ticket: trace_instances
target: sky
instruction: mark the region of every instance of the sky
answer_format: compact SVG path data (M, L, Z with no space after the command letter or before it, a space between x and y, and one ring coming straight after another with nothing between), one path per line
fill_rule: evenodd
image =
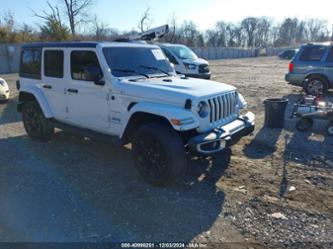
M99 20L111 27L122 31L127 30L137 29L138 23L142 14L146 8L150 7L154 26L164 25L172 15L175 15L179 23L185 20L191 20L195 22L200 30L205 30L213 27L216 22L222 20L229 22L239 22L244 18L250 16L263 16L272 17L275 22L279 22L286 17L313 18L318 18L327 20L329 25L333 25L333 13L332 15L333 4L333 0L325 0L315 1L319 4L313 4L316 2L305 0L277 0L273 1L263 0L94 0L94 5L89 8L88 12L93 15L97 15ZM8 9L12 11L18 24L26 23L37 28L40 19L33 17L31 9L37 12L44 9L47 10L46 0L35 0L31 1L17 0L2 0L0 14ZM63 0L49 0L50 3L58 4Z

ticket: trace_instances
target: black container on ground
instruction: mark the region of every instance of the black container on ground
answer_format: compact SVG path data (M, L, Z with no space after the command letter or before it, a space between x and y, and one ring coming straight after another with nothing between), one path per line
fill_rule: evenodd
M267 99L264 101L265 109L265 127L272 128L283 128L284 125L285 115L286 108L288 104L288 100L286 99L281 99L276 98L272 99Z

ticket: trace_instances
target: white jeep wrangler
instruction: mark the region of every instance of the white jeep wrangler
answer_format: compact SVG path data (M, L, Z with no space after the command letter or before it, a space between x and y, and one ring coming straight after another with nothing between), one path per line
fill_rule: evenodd
M19 90L18 112L22 112L24 126L27 133L33 140L48 141L54 133L54 127L79 133L84 136L119 142L123 144L131 143L136 166L143 177L152 184L163 185L181 176L186 167L186 153L190 151L205 154L220 152L233 141L252 132L254 128L254 114L250 112L240 116L240 110L246 108L246 102L233 86L216 82L177 76L173 68L159 47L154 45L120 42L105 43L89 42L72 42L70 43L38 43L23 46L20 67L20 78L16 85Z

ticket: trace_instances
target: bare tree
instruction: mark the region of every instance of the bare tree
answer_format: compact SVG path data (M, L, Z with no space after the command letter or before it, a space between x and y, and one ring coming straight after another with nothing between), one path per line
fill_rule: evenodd
M272 25L272 23L271 19L264 17L260 17L262 18L258 18L257 28L256 32L255 45L257 47L264 47L268 44L270 32L270 29Z
M152 19L151 12L150 14L151 8L149 7L147 8L146 8L142 15L138 26L141 32L143 32L149 29L152 23Z
M107 38L108 33L108 29L107 25L99 21L97 16L96 14L93 21L94 27L94 35L96 40L102 40Z
M250 17L243 19L243 20L241 24L243 28L247 35L247 46L252 47L255 45L254 42L255 34L258 22L258 19L254 17Z
M9 42L13 39L12 38L14 31L14 16L12 12L10 11L8 11L6 12L0 16L0 42Z
M275 40L275 45L280 46L286 46L295 45L296 43L296 37L299 20L296 18L290 19L292 18L286 18L281 25L279 29L278 37L276 41Z
M236 43L235 39L237 34L237 28L233 23L229 23L226 28L228 40L227 43L228 47L235 47Z
M43 39L54 40L59 41L69 39L69 31L67 26L62 23L62 21L59 8L50 4L48 1L47 4L49 6L50 12L44 10L40 12L42 13L38 13L34 11L33 12L35 16L44 20L45 24L40 26L41 30L41 38Z
M36 11L32 10L34 16L45 20L46 21L53 21L58 23L60 25L58 26L63 26L60 14L59 8L50 4L50 2L47 2L47 4L51 12L47 12L46 10L42 10L41 13L37 13Z
M65 8L65 10L69 23L69 25L72 35L75 36L77 29L77 25L83 22L87 17L86 9L93 3L93 0L60 0Z
M317 41L322 40L319 38L321 38L326 35L324 35L325 31L327 31L327 24L324 20L316 19L309 19L308 21L307 19L306 25L308 30L309 38L308 36L309 41Z
M225 47L227 44L227 25L224 21L220 21L215 24L215 29L218 35L218 41L217 39L218 46L223 47Z
M166 36L166 38L165 36L166 41L171 42L175 42L176 38L177 26L177 20L174 12L169 19L168 23L169 27L169 32Z

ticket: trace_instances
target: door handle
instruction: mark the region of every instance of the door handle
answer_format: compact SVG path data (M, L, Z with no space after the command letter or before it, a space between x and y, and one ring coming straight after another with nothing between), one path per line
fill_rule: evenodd
M52 89L52 86L51 85L47 85L46 84L42 85L43 88L48 89Z
M74 93L77 94L79 91L76 89L68 89L66 90L70 93Z

